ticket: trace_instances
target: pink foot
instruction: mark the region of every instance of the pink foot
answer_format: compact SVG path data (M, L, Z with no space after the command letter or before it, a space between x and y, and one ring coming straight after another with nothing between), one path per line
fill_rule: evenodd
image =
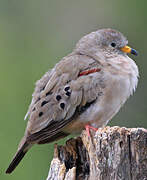
M89 125L85 125L85 128L89 137L90 137L90 129L94 130L95 131L99 130L98 129L93 127Z

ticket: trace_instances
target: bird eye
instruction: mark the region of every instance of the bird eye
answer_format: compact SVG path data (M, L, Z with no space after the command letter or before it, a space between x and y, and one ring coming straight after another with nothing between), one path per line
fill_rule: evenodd
M116 43L112 42L114 43L111 43L112 48L113 47L116 47Z

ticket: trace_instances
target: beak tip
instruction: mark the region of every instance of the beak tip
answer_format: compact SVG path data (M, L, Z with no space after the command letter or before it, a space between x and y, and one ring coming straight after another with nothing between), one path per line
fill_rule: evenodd
M136 57L138 54L138 53L135 49L131 49L131 54L135 55Z

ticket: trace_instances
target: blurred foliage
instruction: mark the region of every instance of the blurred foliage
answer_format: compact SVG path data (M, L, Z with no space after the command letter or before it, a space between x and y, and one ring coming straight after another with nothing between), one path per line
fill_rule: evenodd
M27 180L40 180L46 179L49 167L49 163L53 155L53 144L38 146L34 146L26 156L12 175L5 175L4 172L16 150L18 144L23 134L27 122L23 120L25 114L30 103L35 81L39 79L48 69L53 67L61 58L71 52L76 42L85 34L100 28L109 27L117 29L127 36L129 40L129 44L140 52L140 56L134 58L139 67L140 75L139 84L135 95L128 100L127 103L110 123L110 125L117 125L129 127L147 127L146 117L147 113L147 73L146 69L147 65L147 53L146 49L147 31L147 25L146 23L147 13L146 9L147 1L129 0L120 1L116 0L107 1L105 0L81 0L77 1L65 0L60 1L56 0L52 1L46 0L42 1L38 0L0 0L0 78L1 86L0 91L1 99L0 103L1 121L0 137L1 147L0 167L1 171L0 175L0 179L5 180Z

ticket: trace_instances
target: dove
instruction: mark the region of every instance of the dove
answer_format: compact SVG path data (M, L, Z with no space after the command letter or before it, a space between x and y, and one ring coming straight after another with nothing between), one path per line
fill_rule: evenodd
M90 129L96 130L101 127L104 127L113 117L119 110L129 97L136 89L139 75L138 68L134 61L127 55L130 53L136 55L138 54L136 50L128 46L128 41L123 34L116 30L108 28L109 29L101 29L86 35L79 40L72 52L57 63L54 68L45 73L45 74L41 79L37 81L35 89L32 96L32 100L25 118L28 118L27 126L23 137L18 147L18 149L7 170L6 173L11 173L16 167L30 148L35 144L43 144L52 142L65 137L71 134L79 134L84 128L90 136Z

